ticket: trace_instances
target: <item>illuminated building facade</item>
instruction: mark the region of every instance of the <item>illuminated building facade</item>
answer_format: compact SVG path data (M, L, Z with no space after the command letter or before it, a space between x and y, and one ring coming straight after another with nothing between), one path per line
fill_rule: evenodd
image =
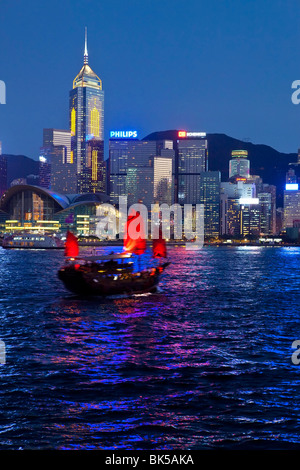
M7 188L7 160L6 156L0 154L0 197L3 195Z
M90 139L86 145L86 166L82 171L80 180L81 182L80 193L86 193L90 192L95 193L97 192L104 193L106 192L106 164L104 160L104 141L102 140Z
M269 192L260 192L258 194L260 214L260 234L263 235L270 235L274 233L273 229L272 210L272 194Z
M157 155L172 158L172 188L172 198L175 203L183 204L188 203L194 204L199 203L201 198L200 177L201 173L207 171L208 167L208 145L205 132L191 132L182 130L178 131L162 131L156 132L145 137L143 141L155 141L157 146Z
M44 153L43 154L39 156L39 161L38 165L39 171L39 186L46 189L50 189L51 183L51 167L50 158L47 153L42 151Z
M26 185L17 185L10 188L2 199L1 202L1 209L9 214L11 221L17 221L22 225L27 224L29 227L41 221L46 221L53 220L54 213L60 210L63 205L67 206L67 201L65 201L60 197L54 196L50 191L45 188L37 187Z
M153 192L153 168L149 166L147 167L134 167L128 168L126 179L126 195L128 199L128 206L139 202L142 202L148 209L154 201Z
M70 131L66 130L50 129L43 129L43 146L40 150L39 167L40 165L40 181L39 185L46 188L49 188L53 191L63 194L73 194L77 192L76 164L71 163L71 136ZM46 177L42 175L50 173L50 180L49 182L49 176Z
M256 187L254 183L247 183L244 181L238 181L236 182L222 182L221 185L221 191L227 194L229 198L254 197L255 197L256 193Z
M283 225L285 229L294 226L294 221L300 220L300 192L298 183L287 183L284 192L284 218Z
M201 174L207 170L207 140L203 138L188 138L182 135L180 139L178 139L175 166L176 164L175 175L175 180L178 181L178 187L174 190L177 192L178 204L196 204L201 202ZM182 133L186 131L178 131Z
M64 130L49 128L45 128L47 129L43 129L43 148L51 150L54 147L58 146L64 149L64 151L62 163L71 163L71 135L69 130Z
M220 233L232 236L232 237L236 236L259 235L260 231L260 210L259 201L256 197L256 187L254 183L247 183L245 178L242 180L238 180L235 182L221 182L220 187L220 197L221 207L220 219L221 223L220 228Z
M233 198L229 198L228 197L227 202L226 224L223 228L224 232L223 233L234 237L235 236L240 236L241 232L241 219L239 199Z
M217 171L209 171L201 173L200 183L201 187L201 197L200 201L204 206L204 237L218 237L220 232L220 193L221 173Z
M228 196L225 192L220 192L220 235L230 234L228 230L227 232L228 222L227 216L228 214Z
M77 189L78 193L91 192L103 192L103 181L106 181L103 146L104 138L104 93L101 79L96 75L88 64L87 39L85 36L84 63L79 73L75 78L73 82L73 88L70 92L69 104L70 120L71 142L70 162L76 164L77 178Z
M0 223L3 216L5 220L5 231L10 233L17 231L65 232L69 229L80 235L95 235L98 221L97 212L97 208L103 203L109 202L105 194L98 193L80 194L66 196L41 187L28 185L15 185L7 191L0 201Z
M268 196L264 196L260 195L266 193L270 194L271 204L270 212L270 216L266 216L270 218L270 231L269 233L274 235L278 233L277 225L276 220L276 213L277 209L276 204L276 186L267 184L262 184L258 192L258 196L260 201L260 204L264 205L264 201L267 201ZM262 207L262 212L266 211L268 209ZM265 218L262 216L261 221ZM266 202L266 204L270 204L268 203ZM262 233L264 233L263 231L262 229Z
M126 196L126 185L127 163L128 156L131 146L133 142L130 140L119 140L109 139L109 157L110 179L109 188L110 186L110 199L112 203L117 204L120 196Z
M260 220L261 212L258 198L244 198L244 203L242 203L242 197L239 201L240 207L240 217L241 223L240 234L244 237L250 236L259 237L261 229L260 226Z
M171 205L173 202L173 196L172 163L172 158L159 156L153 158L153 186L154 184L153 193L153 200L158 202L160 204L165 203Z
M132 138L128 138L128 131L113 131L113 137L109 141L110 192L110 199L113 204L118 204L120 196L127 196L129 204L135 203L141 200L148 206L154 203L155 198L159 198L163 202L172 201L172 172L174 157L174 152L172 142L160 141L152 141L138 140L136 131L131 131ZM120 138L119 135L124 135L124 138ZM119 137L114 138L115 135Z
M287 171L286 176L286 183L289 184L293 184L293 183L297 184L298 182L298 178L297 176L294 168L291 168Z
M235 150L231 152L232 159L230 160L229 167L229 178L231 178L235 176L239 176L247 178L249 178L250 174L250 162L248 159L248 151L244 150Z

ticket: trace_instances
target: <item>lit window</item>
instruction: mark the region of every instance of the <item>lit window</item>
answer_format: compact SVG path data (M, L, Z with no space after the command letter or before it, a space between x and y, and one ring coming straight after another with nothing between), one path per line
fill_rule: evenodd
M72 108L71 115L71 135L75 135L76 133L76 112L74 108Z
M92 179L95 181L97 181L97 158L98 154L97 150L93 150L92 153Z
M100 119L99 112L95 106L94 107L91 112L91 134L95 136L95 137L99 137Z

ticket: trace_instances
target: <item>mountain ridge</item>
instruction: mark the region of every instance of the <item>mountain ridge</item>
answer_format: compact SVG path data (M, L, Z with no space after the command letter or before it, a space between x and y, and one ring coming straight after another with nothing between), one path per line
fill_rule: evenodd
M278 203L282 203L283 193L285 182L285 175L289 167L289 163L297 162L297 153L288 153L280 152L272 147L265 144L255 144L251 142L240 140L222 133L208 133L206 137L208 142L208 169L211 171L221 171L222 181L227 181L229 176L229 164L232 150L247 150L250 163L250 173L253 175L258 175L262 178L264 183L275 185L277 189L277 195ZM30 175L38 175L38 161L24 155L19 155L5 154L8 162L8 187L14 179L21 178L25 178ZM141 140L177 140L178 130L152 132Z
M221 171L222 181L227 181L229 177L229 164L232 150L247 150L250 163L250 171L251 175L259 175L263 180L263 182L276 186L279 199L281 201L285 183L285 176L289 167L289 163L297 162L297 153L288 153L280 152L272 147L265 144L256 144L231 137L225 134L219 133L208 133L206 137L208 144L208 171ZM141 140L177 140L178 130L152 132Z

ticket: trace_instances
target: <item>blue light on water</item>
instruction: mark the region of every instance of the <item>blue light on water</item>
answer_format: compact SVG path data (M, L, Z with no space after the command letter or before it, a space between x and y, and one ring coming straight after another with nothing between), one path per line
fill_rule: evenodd
M267 442L275 448L300 444L300 438L294 431L300 424L300 399L295 389L300 379L300 368L291 362L291 342L299 337L300 280L299 275L300 249L255 247L250 250L233 247L206 248L191 255L183 247L169 249L171 264L165 273L158 294L112 300L79 298L66 292L57 277L57 270L63 259L63 254L56 252L33 253L0 249L1 258L0 273L0 337L7 346L7 362L1 369L0 399L3 424L0 423L1 449L35 448L44 447L58 449L213 449L263 445ZM110 246L101 251L113 251Z

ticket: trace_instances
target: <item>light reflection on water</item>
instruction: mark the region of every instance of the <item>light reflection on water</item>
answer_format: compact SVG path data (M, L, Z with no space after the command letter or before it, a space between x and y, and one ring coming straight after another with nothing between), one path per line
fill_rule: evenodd
M0 448L107 449L190 449L213 448L287 448L292 445L299 445L300 439L295 430L299 424L299 397L295 392L299 384L299 368L291 363L291 344L294 339L300 339L299 322L299 249L273 248L244 249L207 247L197 253L174 247L169 252L172 261L162 281L159 293L113 300L81 299L65 291L56 274L63 257L61 252L0 251L0 293L1 321L0 338L6 342L7 364L0 366L1 439Z

